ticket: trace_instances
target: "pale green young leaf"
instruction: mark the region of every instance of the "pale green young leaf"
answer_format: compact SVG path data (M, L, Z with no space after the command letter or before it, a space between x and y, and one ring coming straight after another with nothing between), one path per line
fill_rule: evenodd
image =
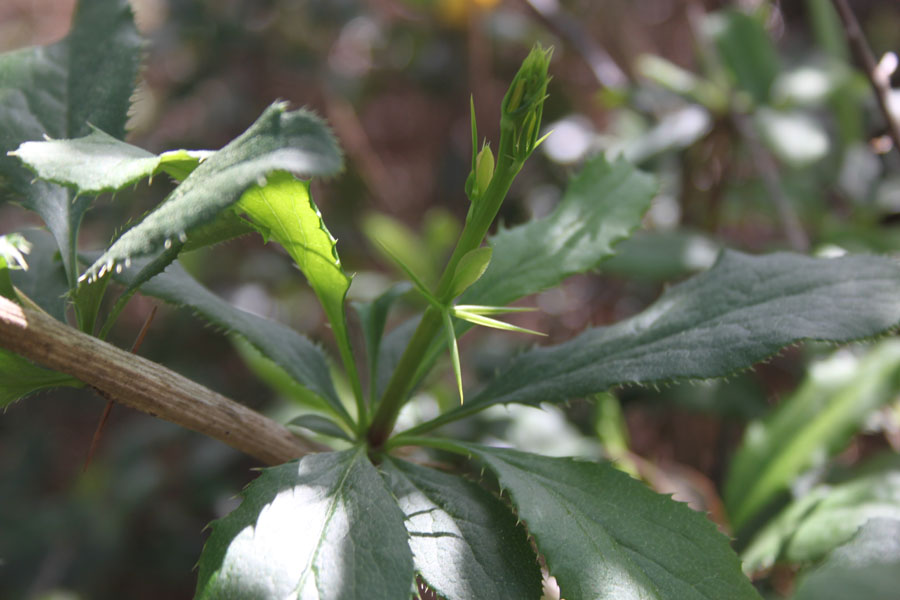
M405 521L416 570L434 591L447 600L536 600L541 597L541 574L537 559L527 539L524 527L517 526L516 518L508 506L480 486L463 478L396 459L389 459L381 465L382 475L406 517Z
M449 297L454 299L461 294L479 279L488 267L491 260L492 252L492 247L479 247L467 253L461 258L456 267Z
M196 597L202 599L219 598L357 600L408 598L414 574L403 514L373 465L369 462L364 448L359 447L340 452L317 454L265 470L244 492L242 505L228 516L212 523L212 532L200 557Z
M792 600L844 600L848 598L857 598L869 600L895 600L900 586L900 520L888 518L875 518L863 525L853 539L833 552L821 565L801 579Z
M25 141L42 139L46 135L56 139L88 136L90 123L118 138L124 137L125 125L139 65L142 42L134 25L133 16L128 0L82 0L78 3L70 33L64 40L50 46L26 48L0 55L0 120L3 124L3 134L0 138L0 197L18 201L41 216L52 233L61 251L63 264L73 285L76 274L76 235L83 215L92 201L89 197L73 199L73 194L62 188L43 182L32 184L33 176L16 158L6 155Z
M613 254L613 245L626 237L638 226L656 191L656 185L652 177L639 171L624 161L609 162L601 155L590 160L570 182L560 203L549 216L509 229L502 229L488 241L494 256L484 274L458 300L464 304L503 305L522 297L553 287L570 275L594 269L605 259Z
M339 150L329 130L319 118L304 110L288 111L285 103L275 103L265 110L255 123L237 138L202 162L164 201L139 224L127 231L81 276L85 279L97 278L109 269L130 259L153 254L179 241L186 242L188 231L211 221L237 202L248 188L263 182L266 176L276 171L288 171L313 175L333 174L341 168L342 160Z
M461 404L464 400L462 376L460 359L457 341L452 319L449 311L445 310L441 313L443 321L445 339L450 353L452 365L456 381Z
M842 450L875 410L894 399L900 388L900 340L886 340L859 359L845 351L811 367L807 378L794 394L787 398L763 421L750 424L745 433L744 439L732 461L726 478L723 497L733 527L738 531L780 493L785 492L801 473Z
M361 401L361 389L347 329L345 306L346 295L350 285L350 278L343 269L336 248L336 240L327 229L318 208L314 203L309 192L309 183L297 179L289 173L278 171L269 177L266 185L252 187L244 193L237 205L237 210L247 215L254 226L268 239L274 240L283 246L307 279L323 307L335 335L344 365L350 376L357 399Z
M383 255L386 259L400 265L405 265L419 276L426 282L434 282L436 278L435 260L438 258L429 246L430 239L423 239L420 235L398 220L382 213L370 213L363 216L360 228L376 251Z
M171 303L191 309L216 326L241 336L266 357L283 369L297 381L327 403L335 413L349 423L349 415L337 395L329 375L328 363L322 350L304 337L285 325L260 317L239 309L217 296L190 276L177 261L168 266L165 270L142 285L141 290L143 294L159 298ZM127 269L113 277L128 286L142 269L142 261L136 261L134 269Z
M455 307L451 311L453 316L473 324L501 330L544 336L547 334L520 327L488 317L478 311L466 310ZM497 308L495 307L485 307L488 308ZM475 307L476 309L482 307Z
M68 375L40 367L25 358L5 349L0 349L0 408L4 408L11 403L38 391L59 387L83 387L83 383Z
M777 560L796 564L817 561L837 547L849 541L861 526L873 518L888 518L900 521L900 458L896 455L885 455L862 466L860 472L847 481L820 484L790 504L760 531L742 553L745 571L749 573L770 568Z
M96 195L105 192L114 192L135 184L160 172L166 172L178 180L182 180L194 170L202 160L210 156L213 152L201 151L175 150L156 155L120 140L93 126L89 135L74 139L53 139L26 142L9 154L18 158L40 178L47 181L72 188L79 194Z
M668 289L656 302L641 313L615 325L590 329L573 339L557 346L535 349L520 356L470 402L419 428L432 427L496 404L559 402L604 391L616 385L649 384L728 376L769 357L788 345L809 339L846 342L878 335L900 324L900 266L890 259L872 256L852 256L830 259L818 259L787 253L753 256L726 250L712 269Z
M645 484L630 477L607 463L597 463L565 458L552 458L511 450L463 443L466 449L493 472L535 541L538 551L545 559L550 574L556 578L563 598L684 600L759 599L759 595L741 571L740 563L725 537L709 519L680 503L651 491Z

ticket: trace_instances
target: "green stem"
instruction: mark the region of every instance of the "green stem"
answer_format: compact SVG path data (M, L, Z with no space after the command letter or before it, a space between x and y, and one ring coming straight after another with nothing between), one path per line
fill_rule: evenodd
M522 165L512 157L511 135L502 135L498 156L498 164L490 184L484 194L471 207L467 221L456 247L440 279L435 296L443 304L449 303L455 271L460 259L467 253L480 246ZM368 436L370 444L375 448L381 447L390 435L400 410L407 400L417 380L416 375L419 366L426 357L428 349L443 324L440 309L429 306L386 387L371 424Z

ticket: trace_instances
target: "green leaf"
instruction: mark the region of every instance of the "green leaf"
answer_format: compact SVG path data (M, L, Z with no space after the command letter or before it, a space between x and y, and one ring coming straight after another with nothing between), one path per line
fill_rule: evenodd
M415 569L440 596L449 600L522 600L541 597L541 575L534 552L528 542L524 528L518 526L511 510L500 500L476 484L462 478L395 459L389 459L381 465L382 474L405 515Z
M9 155L20 158L40 179L74 188L77 193L93 195L120 190L163 171L172 175L175 179L182 180L194 170L202 160L214 153L209 151L175 150L156 155L111 136L93 126L90 134L82 138L25 142Z
M479 247L465 254L457 264L455 271L450 294L450 298L455 298L461 294L479 279L488 267L491 260L492 252L492 247Z
M430 251L427 241L423 239L403 223L387 215L379 213L369 213L363 217L361 225L363 232L375 250L390 262L400 265L408 265L408 269L420 275L425 282L434 282L436 278L434 262L436 258L434 253Z
M352 441L352 438L340 426L330 419L314 414L306 414L295 418L288 422L287 425L297 427L304 428L323 435L348 441Z
M721 246L707 236L681 230L668 232L647 232L639 231L616 246L616 254L603 264L604 273L656 282L673 281L709 268L713 265L721 250Z
M83 383L68 375L40 367L25 358L5 349L0 349L0 408L4 408L13 402L41 390L59 387L83 387Z
M509 494L519 517L526 525L547 565L550 574L556 578L563 598L621 599L626 598L687 600L758 599L757 593L741 571L739 561L728 542L711 521L682 504L658 494L607 463L595 463L566 458L552 458L510 450L465 444L465 448L483 462L496 475L503 490Z
M76 273L76 238L81 219L91 202L90 198L73 199L67 190L45 183L32 183L33 175L8 153L25 141L42 139L44 135L59 139L80 137L89 134L89 122L118 138L124 137L126 119L138 71L142 43L134 25L132 12L128 0L81 0L75 13L71 32L64 40L51 46L27 48L0 55L0 122L4 123L0 142L0 192L5 198L20 201L26 207L39 213L54 236L61 250L63 263L73 285Z
M818 560L837 547L849 541L861 526L872 518L888 518L900 521L900 459L895 455L887 455L883 461L876 461L876 468L863 467L863 472L844 482L818 485L788 506L758 533L742 554L745 572L752 572L769 568L777 561L804 563Z
M710 36L718 52L718 57L735 85L750 95L754 102L762 105L769 99L771 88L780 70L778 57L773 43L760 20L737 10L723 10L708 16L704 25L705 33Z
M65 296L68 291L68 285L56 242L51 234L46 231L37 229L31 229L20 232L31 246L27 259L29 267L27 271L23 269L9 271L9 278L12 284L46 312L61 322L66 322L66 303Z
M459 302L465 304L503 305L517 299L555 286L568 276L596 268L604 260L613 254L613 245L626 237L638 226L656 191L656 185L651 177L638 171L624 161L609 162L598 156L587 163L579 174L572 179L561 202L548 217L509 229L503 229L489 240L493 253L493 258L483 276L460 297Z
M473 324L502 330L542 336L547 334L536 331L520 327L485 316L486 314L490 314L494 311L519 312L515 310L511 310L506 307L487 307L467 305L459 305L450 310L453 316Z
M285 325L257 316L237 308L214 294L195 280L177 262L168 266L165 271L146 282L141 289L143 294L156 297L177 305L190 308L216 326L239 335L245 339L255 348L291 375L294 379L326 402L336 414L349 422L349 416L338 398L329 375L328 365L323 352L306 338ZM115 275L116 279L128 285L140 269L141 263L136 261L137 269L131 269Z
M864 598L868 600L894 600L900 587L900 520L877 518L866 523L852 540L831 554L821 566L800 581L792 600L844 600L848 598Z
M366 303L356 302L352 304L358 315L365 340L370 384L370 398L374 400L375 394L376 378L381 342L386 324L388 313L395 301L412 289L412 285L406 282L401 282L392 286L380 296L371 302Z
M98 278L114 266L138 257L153 254L178 241L187 241L187 232L214 219L237 202L248 188L263 181L268 174L283 170L314 175L333 174L342 167L340 151L324 123L306 110L288 111L285 103L275 103L265 110L256 122L241 135L203 162L169 195L165 201L139 224L126 232L82 275L83 279Z
M244 492L242 505L228 516L212 524L212 532L200 558L196 598L284 599L301 598L353 600L407 598L413 582L413 565L402 513L362 447L344 451L312 455L264 471Z
M751 424L746 431L743 443L734 457L725 483L723 497L733 526L737 532L781 492L786 491L794 480L803 472L842 450L864 424L869 415L883 405L893 400L900 389L900 340L888 340L875 347L860 360L845 352L840 352L828 360L812 366L807 378L794 394L786 400L765 420Z
M615 385L641 384L721 377L733 374L775 354L785 346L809 339L845 342L878 335L900 323L900 266L889 259L871 256L852 256L820 260L785 252L756 257L725 250L713 268L671 288L642 313L612 326L590 329L570 341L553 347L539 348L522 355L466 405L417 428L424 430L498 404L511 402L534 405L544 402L559 402L604 391Z
M351 278L344 272L336 247L336 241L325 226L320 213L309 192L309 183L297 179L285 172L276 172L270 176L265 186L255 186L246 191L239 201L237 209L246 214L266 239L273 239L282 245L306 277L323 307L335 335L344 365L350 377L357 399L361 401L362 394L346 323L345 301Z

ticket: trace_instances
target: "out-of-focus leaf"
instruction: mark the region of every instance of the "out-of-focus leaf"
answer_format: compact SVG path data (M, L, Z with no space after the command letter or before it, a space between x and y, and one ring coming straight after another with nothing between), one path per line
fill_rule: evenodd
M23 357L4 349L0 349L0 409L19 399L41 390L59 387L83 387L83 383L68 375L40 367Z
M541 574L534 552L528 542L524 528L517 526L516 517L504 503L476 484L462 478L392 458L381 465L382 474L405 515L415 569L440 596L449 600L538 599L541 595Z
M616 246L616 254L603 264L603 272L625 277L642 279L652 281L669 281L710 268L715 262L722 247L710 238L700 234L682 231L660 232L637 231L633 235Z
M595 463L565 458L551 458L510 450L466 444L466 448L494 473L535 540L538 551L545 558L549 573L557 579L563 598L621 599L633 598L685 600L758 599L758 594L740 569L740 563L727 541L711 521L682 504L653 492L645 485L606 463Z
M698 105L688 105L677 109L663 116L658 123L645 132L627 143L623 148L624 157L638 165L664 153L683 149L693 144L709 132L712 127L712 118L709 111Z
M865 468L863 473L841 483L818 485L789 505L757 534L742 554L745 571L752 572L769 568L778 560L793 563L805 563L817 560L849 540L863 524L872 519L887 518L900 522L900 460L895 456L887 456L887 460L879 461L875 469Z
M755 112L755 121L761 133L761 138L777 157L789 165L796 168L807 166L820 160L829 152L829 139L823 127L807 114L798 111L782 112L766 108L761 108Z
M139 224L124 233L81 277L87 279L97 278L117 264L127 263L135 258L156 253L178 242L186 242L189 231L214 219L237 202L248 188L264 182L266 176L276 171L288 171L313 175L330 175L341 168L342 158L336 143L327 127L319 118L304 110L288 111L286 103L274 103L244 133L204 161L169 195L165 201Z
M900 266L888 258L868 256L853 256L831 259L816 259L788 253L753 256L725 250L713 268L669 289L653 305L634 317L611 326L590 329L570 341L553 347L539 348L522 355L466 404L419 427L425 429L469 415L495 404L557 402L608 390L611 386L721 377L740 371L790 345L806 339L845 342L878 335L900 323Z
M844 600L848 598L864 598L868 600L895 600L900 586L900 520L877 518L866 523L852 540L832 553L825 562L806 577L801 579L792 600Z
M46 312L61 322L65 322L66 302L65 296L68 290L65 271L59 256L58 246L52 235L46 231L37 229L31 229L20 232L31 246L27 259L29 267L27 271L23 269L9 271L10 282Z
M32 183L33 176L16 158L6 155L25 141L42 139L45 134L54 138L72 138L88 135L90 123L119 138L124 136L127 114L137 75L142 43L134 24L132 12L128 0L81 0L76 10L71 31L65 39L50 46L27 48L0 55L0 120L3 124L3 134L0 138L0 197L17 201L41 215L61 250L63 263L72 283L76 274L76 234L83 215L92 201L87 197L74 199L69 191L48 183Z
M162 171L172 175L175 179L182 180L196 168L199 163L214 152L206 151L175 150L156 155L111 136L93 126L90 134L81 138L25 142L11 154L21 160L40 178L50 182L71 187L79 194L97 194L120 190Z
M723 10L709 15L704 23L704 33L712 39L716 47L720 60L733 82L739 88L748 93L757 104L765 104L769 98L771 88L780 69L777 53L769 36L760 20L737 10Z
M361 446L344 451L312 455L264 471L244 492L242 505L226 517L212 524L212 532L200 557L196 597L200 599L226 598L261 599L277 598L355 600L407 598L413 583L414 569L402 512Z
M426 242L404 224L386 215L378 213L371 213L364 216L361 226L363 232L369 240L373 248L386 259L387 263L393 266L398 259L427 283L434 283L436 279L435 269L436 265L435 259Z
M891 340L880 343L859 361L847 352L840 352L829 360L813 366L807 379L796 392L766 419L748 426L742 446L733 459L726 481L723 496L734 528L738 531L779 493L787 490L793 480L805 470L842 449L863 424L871 412L893 399L900 388L900 341Z

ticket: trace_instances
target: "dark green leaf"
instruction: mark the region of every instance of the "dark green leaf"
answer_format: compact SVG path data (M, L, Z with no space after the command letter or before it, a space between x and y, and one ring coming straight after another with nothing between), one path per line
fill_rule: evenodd
M873 411L893 400L900 389L900 341L888 339L859 360L845 352L812 367L806 380L792 396L788 398L765 420L751 424L747 429L744 440L732 462L724 488L724 499L733 526L737 532L779 493L785 491L802 472L843 449Z
M493 259L481 278L458 299L461 304L504 305L514 300L555 286L568 276L595 268L613 253L613 245L626 237L638 226L656 191L656 185L651 177L636 170L625 161L608 162L601 155L587 163L579 174L572 179L561 202L548 217L509 229L501 230L489 240L493 253Z
M413 566L402 513L362 448L354 448L346 451L313 455L266 470L245 490L243 503L232 514L212 524L212 533L200 558L197 598L232 598L268 600L274 598L362 600L408 598L413 581Z
M823 564L800 582L793 600L845 600L849 598L858 598L868 600L895 600L900 586L900 520L879 518L867 522L849 543L835 550Z
M524 353L481 392L463 406L438 418L429 426L453 420L495 404L511 402L536 405L542 402L558 402L607 390L612 386L713 378L731 375L775 354L785 346L807 339L847 342L877 335L900 323L900 266L889 259L871 256L850 256L832 259L818 259L787 253L778 253L756 257L726 250L713 268L669 289L653 305L634 317L611 326L590 329L567 343Z
M371 392L372 398L376 397L375 393L377 366L380 348L388 313L391 307L398 298L412 290L412 285L407 282L402 282L393 286L376 299L369 303L354 302L353 306L358 314L366 346Z
M723 10L708 16L704 29L712 39L718 52L718 56L734 84L740 89L748 93L756 103L764 104L769 98L772 85L779 72L780 68L777 54L773 44L760 20L737 10Z
M144 294L160 298L168 302L190 308L217 326L242 336L264 355L281 367L297 381L327 402L336 413L346 418L347 413L337 396L330 378L327 362L321 349L312 344L308 339L282 324L260 317L239 309L218 297L191 277L178 263L173 263L162 273L154 277L142 286L141 290ZM136 263L138 268L124 271L115 278L128 285L140 270L140 263Z
M73 187L78 194L96 194L121 190L161 171L166 172L180 180L192 172L202 160L214 153L207 151L174 150L157 156L145 150L122 141L94 127L89 135L75 139L36 141L25 142L11 154L21 160L40 178L53 183Z
M83 197L74 201L67 190L45 183L32 183L33 175L15 158L6 155L25 141L42 139L44 135L59 139L80 137L89 134L89 122L118 138L123 137L131 95L136 81L142 43L134 25L132 12L128 0L80 0L70 34L61 42L45 47L28 48L0 55L0 120L3 124L3 134L0 138L0 191L6 198L21 201L26 207L39 213L54 236L62 252L63 262L73 283L75 274L76 235L82 216L92 200Z
M316 433L331 437L352 441L348 433L332 420L315 414L306 414L295 418L288 422L288 425L307 429Z
M616 246L616 254L603 264L604 273L652 281L673 281L709 268L713 265L721 250L721 246L706 236L681 230L668 232L647 232L639 231Z
M25 295L49 314L61 322L65 322L66 303L65 298L68 288L66 277L59 255L58 247L52 235L43 230L31 229L20 232L32 247L26 258L29 266L28 270L13 270L9 272L11 282Z
M283 170L314 175L332 174L341 168L341 155L336 143L324 123L305 110L288 111L285 103L275 103L267 109L248 130L203 162L173 191L163 203L139 224L122 235L84 274L83 278L97 278L116 265L126 263L134 258L155 253L179 241L187 241L187 232L214 219L237 202L248 188L263 181L267 175L275 171Z
M864 468L864 472L845 482L818 485L786 508L760 531L742 554L745 571L752 572L769 568L777 561L803 563L818 560L840 545L846 543L865 522L877 518L887 518L900 521L900 459L895 455L888 455L884 461L877 461L876 468Z
M509 507L481 487L462 478L403 461L391 459L385 462L381 469L389 487L404 513L416 570L437 593L448 600L522 600L541 597L541 576L536 557L527 540L524 528L517 526L516 519Z
M557 578L563 598L619 599L626 598L686 600L759 599L758 595L740 568L740 563L727 541L711 521L682 504L653 492L643 484L609 465L566 458L550 458L511 450L472 445L463 445L496 475L502 488L510 495L518 514L535 540L539 552L546 560L549 573Z
M17 400L38 391L58 387L83 387L83 383L67 375L53 371L37 366L25 358L4 349L0 349L0 409Z

